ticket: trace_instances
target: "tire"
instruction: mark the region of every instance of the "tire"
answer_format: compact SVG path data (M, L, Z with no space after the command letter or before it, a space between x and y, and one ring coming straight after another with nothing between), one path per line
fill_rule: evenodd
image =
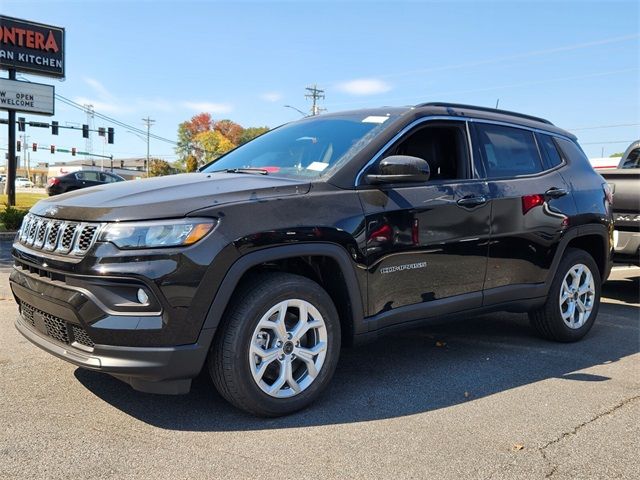
M601 289L601 279L599 270L592 256L584 250L573 248L567 248L557 270L549 291L545 304L539 309L529 313L530 322L538 334L547 339L562 342L574 342L580 340L588 333L596 319L600 305ZM579 292L589 290L584 295ZM591 278L589 282L588 274Z
M209 371L216 389L225 399L238 408L258 416L275 417L289 414L304 408L316 400L331 380L337 364L341 342L340 324L336 309L329 295L315 282L305 277L286 273L275 272L256 275L240 285L225 313L211 348L208 363ZM304 334L295 328L302 325L300 317L301 307L308 311L306 327L308 331ZM284 330L279 327L281 318L285 318Z

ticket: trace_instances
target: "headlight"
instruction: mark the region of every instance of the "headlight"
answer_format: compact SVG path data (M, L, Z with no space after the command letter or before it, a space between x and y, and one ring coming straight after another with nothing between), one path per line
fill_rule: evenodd
M110 223L103 229L100 237L101 241L111 242L121 249L159 248L191 245L199 241L213 229L217 222L213 219L181 219L176 220L141 222Z

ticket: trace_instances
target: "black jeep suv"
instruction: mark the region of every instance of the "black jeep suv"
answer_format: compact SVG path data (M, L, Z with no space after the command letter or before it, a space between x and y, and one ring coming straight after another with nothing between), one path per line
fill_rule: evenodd
M221 394L237 407L262 416L282 415L305 407L325 389L335 370L341 345L366 341L391 330L449 316L499 310L528 312L534 329L545 338L565 342L578 340L591 329L598 312L602 282L610 271L612 223L610 191L601 177L592 169L574 136L545 120L521 114L464 105L432 103L404 108L384 108L315 116L281 126L232 151L195 173L93 187L40 201L29 212L13 245L14 268L9 279L21 313L15 326L37 346L80 367L112 374L144 392L185 393L204 366Z

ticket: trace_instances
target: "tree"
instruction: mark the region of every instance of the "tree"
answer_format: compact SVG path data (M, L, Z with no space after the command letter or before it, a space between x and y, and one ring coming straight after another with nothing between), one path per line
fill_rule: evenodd
M186 172L194 172L196 171L198 167L198 163L197 158L193 155L189 155L186 159L185 164L185 168Z
M199 164L205 164L217 158L223 154L234 148L233 143L218 131L214 130L200 133L194 138L196 145L197 152L200 156Z
M214 125L214 130L218 131L230 141L233 145L238 145L240 138L244 131L243 127L236 123L228 119L217 121Z
M620 152L618 153L614 153L609 156L609 158L620 157L622 157L624 154L624 152Z
M195 154L199 161L201 156L196 152L192 152L192 147L196 136L204 132L210 131L213 127L213 121L209 113L201 113L194 116L191 119L180 124L178 130L178 143L176 148L176 152L182 161L186 161L186 159L190 154Z
M172 173L172 169L169 163L163 160L159 159L151 159L149 166L149 174L151 177L168 175Z
M269 131L269 127L263 126L265 127L251 127L244 129L237 144L237 145L241 145Z

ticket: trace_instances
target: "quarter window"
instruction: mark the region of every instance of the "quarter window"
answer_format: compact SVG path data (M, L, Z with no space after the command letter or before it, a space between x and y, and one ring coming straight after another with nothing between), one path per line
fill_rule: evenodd
M477 128L479 144L485 163L487 177L492 178L537 174L543 170L539 153L534 138L533 133L527 130L499 125L477 123Z
M537 138L538 138L540 146L546 156L546 159L548 164L548 168L554 168L562 163L562 159L551 136L544 134L538 134Z

